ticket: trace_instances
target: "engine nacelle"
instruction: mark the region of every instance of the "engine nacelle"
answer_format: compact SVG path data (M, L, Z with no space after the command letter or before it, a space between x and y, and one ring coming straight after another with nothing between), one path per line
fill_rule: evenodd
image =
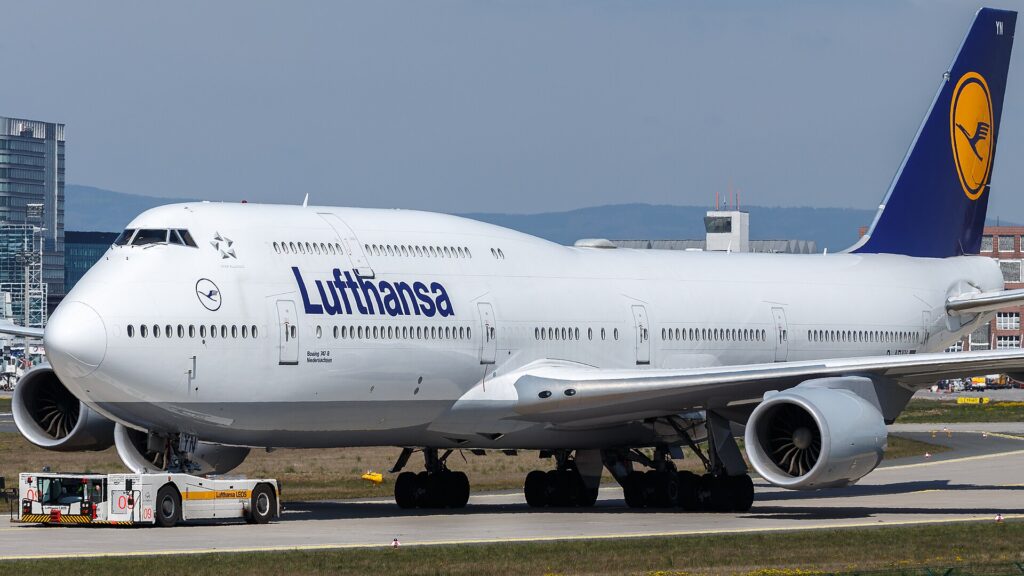
M747 423L745 437L747 455L754 469L771 484L788 489L812 489L851 485L871 471L882 461L887 441L887 433L882 414L871 402L841 386L844 381L867 380L862 378L835 378L809 381L787 391L766 394L764 401L753 411Z
M117 424L114 431L114 439L119 457L128 468L136 473L149 473L165 471L173 465L173 456L167 438L153 435ZM226 474L239 466L250 452L250 448L218 445L199 442L191 458L199 467L198 474Z
M17 426L21 434L36 446L55 451L98 451L108 449L113 443L114 423L89 408L68 390L48 364L41 364L24 374L15 388L12 403L12 411Z

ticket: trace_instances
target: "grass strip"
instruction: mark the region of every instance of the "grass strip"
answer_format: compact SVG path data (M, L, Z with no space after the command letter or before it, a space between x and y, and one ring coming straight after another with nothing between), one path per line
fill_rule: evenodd
M618 574L727 574L766 575L836 573L859 573L870 571L899 574L924 573L926 568L932 573L989 573L1018 574L1015 563L1024 562L1024 522L984 523L798 531L794 532L637 539L404 547L394 550L387 547L330 551L303 551L223 554L177 555L170 562L167 557L96 558L0 562L0 574L29 574L40 576L73 574L80 576L120 573L151 575L177 574L229 576L237 575L402 574L578 574L595 575ZM996 571L976 569L990 566Z
M987 404L958 404L954 401L943 401L916 399L911 401L901 415L897 418L896 423L962 423L1007 422L1024 422L1024 402L991 402Z

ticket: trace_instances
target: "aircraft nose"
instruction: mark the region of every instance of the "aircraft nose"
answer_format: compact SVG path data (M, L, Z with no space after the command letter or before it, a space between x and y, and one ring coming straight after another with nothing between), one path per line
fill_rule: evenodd
M44 343L48 360L59 376L67 376L78 378L87 376L96 370L104 358L107 347L106 329L101 317L90 305L77 301L65 301L59 305L47 323L44 335Z

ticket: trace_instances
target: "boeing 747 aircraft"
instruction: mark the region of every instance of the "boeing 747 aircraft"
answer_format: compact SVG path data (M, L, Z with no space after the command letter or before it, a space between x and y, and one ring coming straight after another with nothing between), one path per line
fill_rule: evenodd
M566 247L496 226L447 215L414 211L195 202L158 207L139 215L56 309L43 334L50 362L27 373L17 385L12 407L19 430L32 444L58 451L105 449L113 444L129 469L224 473L241 463L251 448L404 447L392 473L412 467L410 456L422 453L422 472L402 471L394 483L396 503L403 507L464 507L470 480L448 466L452 450L536 450L551 457L551 469L527 475L524 492L530 506L593 506L603 468L621 484L629 507L679 507L689 510L748 510L754 499L753 485L731 429L743 424L749 463L766 482L794 490L851 485L879 465L887 442L886 429L917 390L944 378L999 372L1024 374L1024 350L945 354L943 349L989 320L995 309L1024 301L1024 291L1005 291L997 261L979 256L1017 13L982 8L976 16L867 234L844 253L811 255L687 252L616 249L601 241ZM707 467L703 477L675 469L682 447L692 447Z

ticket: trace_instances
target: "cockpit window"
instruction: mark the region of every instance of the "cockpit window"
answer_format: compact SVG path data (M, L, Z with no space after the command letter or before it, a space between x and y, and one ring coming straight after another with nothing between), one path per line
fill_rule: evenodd
M179 234L184 245L191 247L197 247L197 244L196 244L188 230L183 229L179 229L175 231Z
M137 230L131 229L126 229L118 238L115 242L116 245L144 246L154 244L167 244L194 247L198 247L188 230L182 229L141 229Z
M132 235L135 233L135 229L125 229L116 239L113 244L119 246L127 245L131 239Z

